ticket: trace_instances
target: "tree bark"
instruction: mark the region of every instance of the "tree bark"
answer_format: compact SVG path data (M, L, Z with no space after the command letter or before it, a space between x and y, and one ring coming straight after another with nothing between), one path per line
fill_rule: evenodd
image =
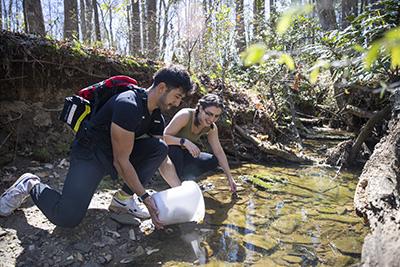
M87 26L86 19L86 13L85 0L80 0L80 21L82 36L82 40L85 42L87 42L87 31L86 24Z
M265 0L254 0L254 5L253 9L254 15L253 23L254 29L254 37L256 38L261 35L262 30L264 29L265 21Z
M237 35L235 39L236 39L236 46L238 50L238 52L242 52L245 49L246 45L245 27L244 20L244 0L235 0L236 6L236 27L235 25Z
M0 0L0 30L4 29L3 28L3 20L2 17L3 19L2 4L2 0Z
M386 106L386 107L377 113L372 117L366 123L361 130L360 134L357 136L356 140L352 146L348 161L350 165L355 159L360 150L362 145L366 139L370 136L373 129L376 123L383 120L386 117L390 115L390 106Z
M11 30L12 24L12 7L13 1L11 0L9 0L8 13L7 11L8 20L7 18L8 22L8 26L7 29L10 30Z
M40 0L24 0L23 5L25 20L26 25L25 26L27 33L29 33L41 35L45 35L45 28L44 24L42 8Z
M371 231L364 240L361 259L361 266L377 267L380 266L397 266L400 261L400 222L400 196L399 192L400 184L400 120L394 117L389 124L389 133L376 145L373 153L364 167L357 186L354 199L354 204L357 214L364 217L369 223Z
M86 36L84 36L84 40L87 40L88 43L91 43L92 37L92 32L93 26L92 22L93 14L93 7L92 0L86 0L86 7L85 9L86 13L85 18L86 16Z
M132 17L131 15L132 33L132 37L131 35L132 41L132 47L131 54L136 56L141 55L141 37L140 16L140 1L138 0L131 0L131 9Z
M333 0L317 0L316 3L316 7L321 26L323 30L333 30L337 28L337 27L336 17L333 5Z
M358 0L342 0L341 3L342 9L341 26L343 29L350 25L350 21L348 19L349 16L357 16L358 12L357 5L358 7Z
M64 0L64 39L68 39L73 40L71 39L76 38L79 40L79 31L78 20L77 5L77 1L75 0Z
M97 0L92 0L92 4L94 13L94 18L95 36L95 40L96 42L100 42L101 40L100 27L99 16L98 11Z
M157 1L155 0L147 0L147 32L148 36L147 45L147 55L152 59L157 59L158 55L158 48L159 46L157 32L157 4L156 6Z

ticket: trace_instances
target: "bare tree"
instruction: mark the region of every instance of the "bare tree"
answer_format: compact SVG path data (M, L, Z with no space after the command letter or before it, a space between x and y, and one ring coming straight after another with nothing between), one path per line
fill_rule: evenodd
M132 13L131 20L131 40L132 40L130 50L132 55L139 55L141 50L141 37L140 16L140 0L131 0L131 15Z
M75 0L64 0L64 39L69 39L78 38L79 40L79 32L77 6L77 1Z
M80 0L80 23L82 35L82 40L85 42L87 42L87 36L86 19L86 13L85 0Z
M95 35L95 41L101 41L100 27L99 18L97 2L97 0L92 0L92 4L94 12L94 17Z
M3 21L2 16L3 18L2 5L2 0L0 0L0 30L2 30L3 26Z
M41 2L40 0L23 0L23 7L25 26L25 31L28 33L38 34L41 35L45 35L45 29L42 9Z
M336 16L335 13L333 5L333 0L317 0L316 3L316 7L321 26L323 30L332 30L337 28Z
M347 27L350 23L348 19L349 16L354 15L352 16L357 16L358 14L358 0L342 0L341 3L342 12L341 23L342 28L343 28Z
M86 4L86 9L85 7L86 15L85 13L86 21L86 36L82 37L85 38L83 39L90 43L91 41L92 32L93 26L92 22L93 14L93 7L92 0L85 0Z
M244 0L235 0L236 6L236 33L237 34L236 39L236 46L240 52L244 50L246 46L245 28L244 21Z
M12 22L11 24L13 14L12 13L12 7L13 1L11 0L9 0L8 13L7 11L8 19L7 17L8 24L7 29L10 30L11 30L12 24Z
M152 59L156 59L158 56L158 47L157 24L157 0L148 0L146 1L147 5L147 32L148 36L147 45L147 55Z
M254 29L254 36L256 37L260 35L264 27L265 17L265 0L254 0L253 6L254 5L253 9L254 17L253 21Z

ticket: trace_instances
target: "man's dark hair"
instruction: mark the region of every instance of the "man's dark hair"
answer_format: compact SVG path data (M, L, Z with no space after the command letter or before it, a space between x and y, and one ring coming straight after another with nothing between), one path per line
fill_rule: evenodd
M156 86L162 82L163 82L167 85L168 89L177 88L181 88L185 94L188 94L191 90L193 86L193 85L188 72L182 67L177 65L172 65L161 69L156 72L153 78L153 86Z

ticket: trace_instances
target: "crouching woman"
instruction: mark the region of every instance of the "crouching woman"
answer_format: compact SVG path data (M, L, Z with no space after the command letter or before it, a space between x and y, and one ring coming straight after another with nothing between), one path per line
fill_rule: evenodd
M223 170L227 178L231 191L236 193L236 185L230 170L226 155L220 143L218 135L218 129L215 123L220 117L224 109L224 106L221 98L214 94L207 94L200 99L195 109L189 108L181 109L173 118L164 131L164 141L168 144L169 150L168 155L175 167L176 173L181 180L194 180L199 176L209 171L216 169L219 165ZM213 154L201 152L197 144L201 136L206 135L209 144L212 150Z

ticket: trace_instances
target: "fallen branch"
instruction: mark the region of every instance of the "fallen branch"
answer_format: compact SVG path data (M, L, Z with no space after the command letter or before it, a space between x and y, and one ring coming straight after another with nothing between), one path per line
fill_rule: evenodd
M344 111L352 115L363 118L372 118L376 112L371 112L363 110L361 108L351 105L346 105Z
M261 141L257 138L246 132L244 129L237 125L235 125L234 128L242 137L249 141L256 146L264 153L269 155L273 155L283 159L289 161L296 163L305 164L309 164L313 163L313 160L309 158L302 156L298 156L292 152L280 149L274 146L269 146L264 142Z
M360 150L362 145L364 142L370 135L376 123L380 121L386 117L390 115L391 107L387 106L378 112L372 117L371 117L361 130L361 131L353 145L350 152L349 159L349 163L353 162Z

